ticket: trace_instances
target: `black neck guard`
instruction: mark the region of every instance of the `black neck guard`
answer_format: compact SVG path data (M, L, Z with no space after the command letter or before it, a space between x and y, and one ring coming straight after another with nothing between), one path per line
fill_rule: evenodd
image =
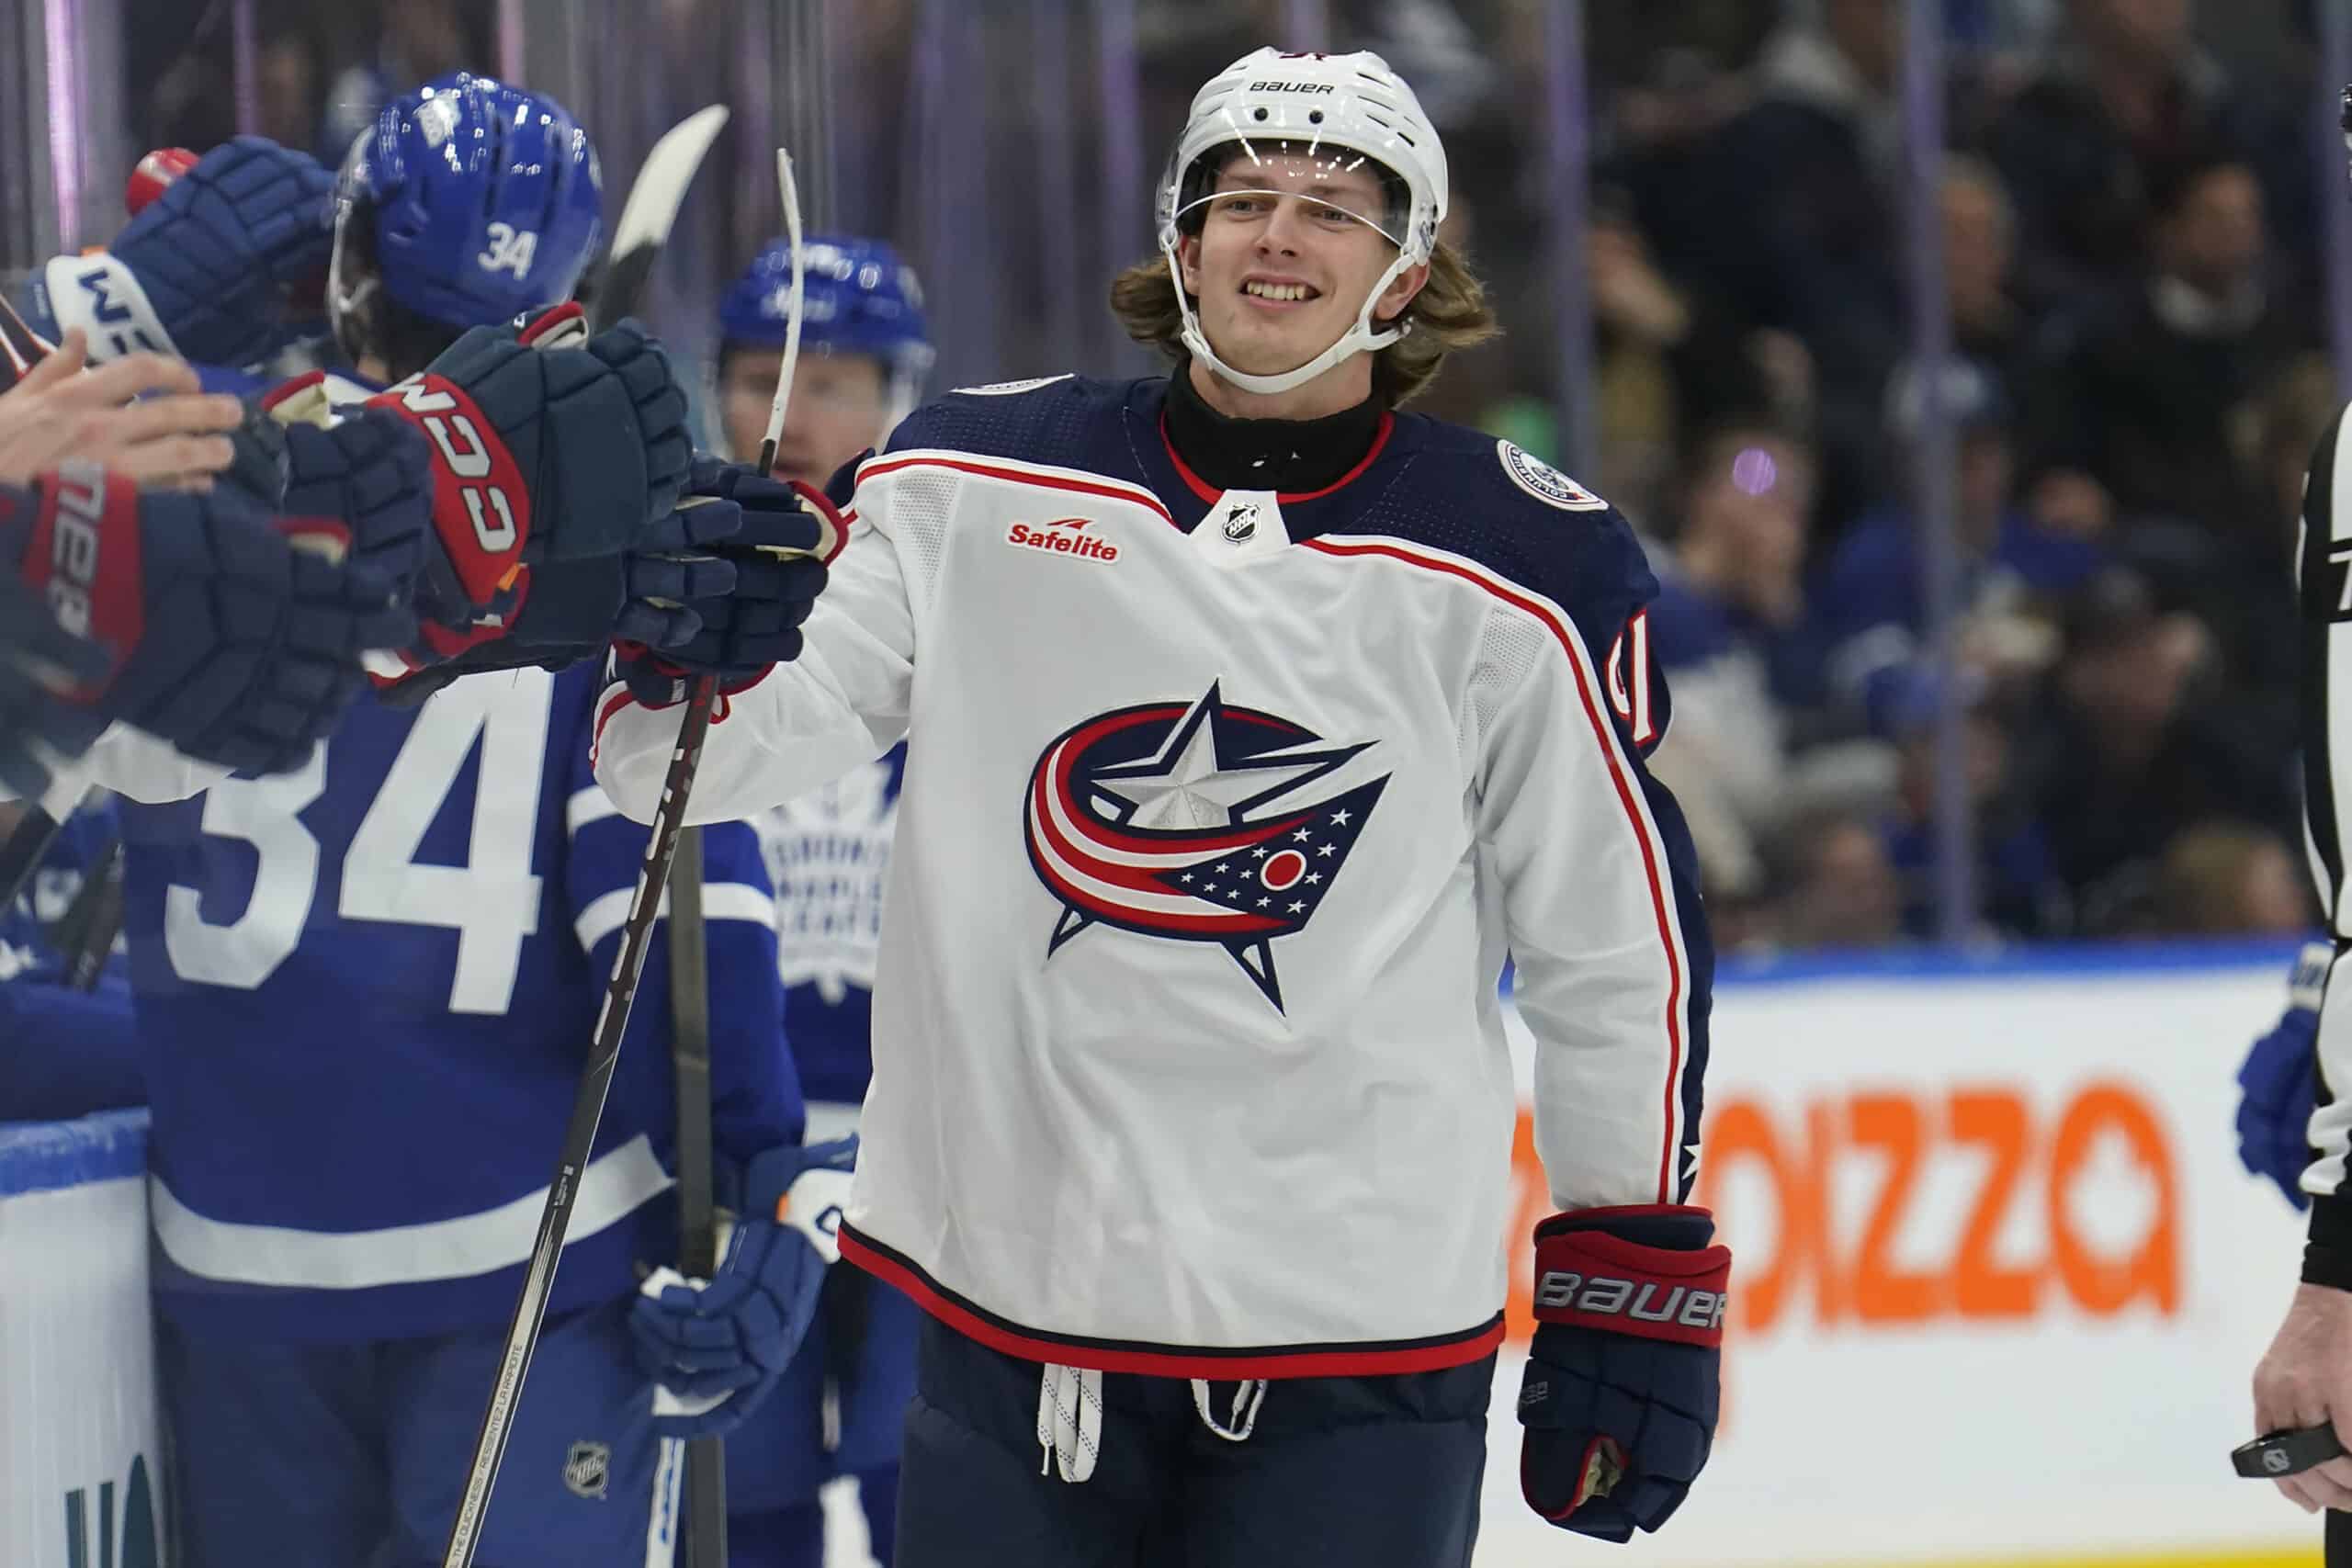
M1302 421L1228 417L1205 404L1192 383L1189 359L1172 372L1165 405L1167 435L1177 455L1205 482L1221 490L1250 490L1294 493L1318 491L1334 483L1363 459L1372 447L1385 410L1373 398L1326 417Z

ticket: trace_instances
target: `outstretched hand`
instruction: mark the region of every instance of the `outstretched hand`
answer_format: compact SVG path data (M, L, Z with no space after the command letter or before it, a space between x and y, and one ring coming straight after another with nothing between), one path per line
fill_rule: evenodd
M143 487L209 490L214 475L228 468L235 456L228 435L243 420L243 408L236 397L202 393L195 369L180 360L148 353L132 354L85 374L88 344L78 327L68 332L57 351L34 365L17 384L0 394L0 482L21 485L69 457L96 462Z

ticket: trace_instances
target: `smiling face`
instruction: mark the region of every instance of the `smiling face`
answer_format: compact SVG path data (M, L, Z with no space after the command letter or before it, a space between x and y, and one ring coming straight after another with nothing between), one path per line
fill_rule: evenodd
M1228 160L1178 248L1183 288L1197 299L1201 329L1221 359L1245 375L1277 375L1312 360L1350 331L1374 287L1397 256L1397 246L1374 227L1390 206L1378 172L1369 161L1351 156L1342 164L1298 154L1273 152ZM1291 392L1252 396L1225 384L1203 391L1216 407L1260 417L1311 418L1358 403L1370 394L1372 359L1357 353ZM1428 276L1426 265L1406 268L1384 291L1374 313L1375 328L1401 312Z

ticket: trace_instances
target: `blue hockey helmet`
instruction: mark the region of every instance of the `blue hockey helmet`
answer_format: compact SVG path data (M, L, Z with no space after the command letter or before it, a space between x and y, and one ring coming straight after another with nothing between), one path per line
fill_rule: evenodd
M928 336L920 284L914 273L885 241L823 235L806 238L803 246L802 349L841 355L866 355L880 360L888 373L894 404L902 412L912 405L935 355ZM789 244L781 239L770 243L722 298L719 308L721 351L747 347L782 347L786 342L792 269Z
M433 321L459 328L502 321L567 300L598 245L601 222L601 173L593 145L567 110L551 98L460 70L392 99L354 143L341 171L330 308L338 318L355 306L366 283L345 277L346 227L362 214L368 223L376 279L394 302Z

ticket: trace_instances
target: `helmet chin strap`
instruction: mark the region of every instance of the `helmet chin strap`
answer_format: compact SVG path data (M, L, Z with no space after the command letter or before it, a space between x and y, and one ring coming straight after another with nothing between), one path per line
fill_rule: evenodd
M1373 312L1380 298L1410 263L1402 250L1369 291L1354 322L1322 352L1294 369L1270 375L1257 375L1238 370L1223 361L1210 345L1184 288L1173 238L1162 237L1161 248L1168 261L1182 322L1182 340L1188 351L1223 378L1246 390L1265 395L1284 392L1310 381L1358 352L1381 349L1401 339L1411 329L1408 321L1375 331L1372 322Z

